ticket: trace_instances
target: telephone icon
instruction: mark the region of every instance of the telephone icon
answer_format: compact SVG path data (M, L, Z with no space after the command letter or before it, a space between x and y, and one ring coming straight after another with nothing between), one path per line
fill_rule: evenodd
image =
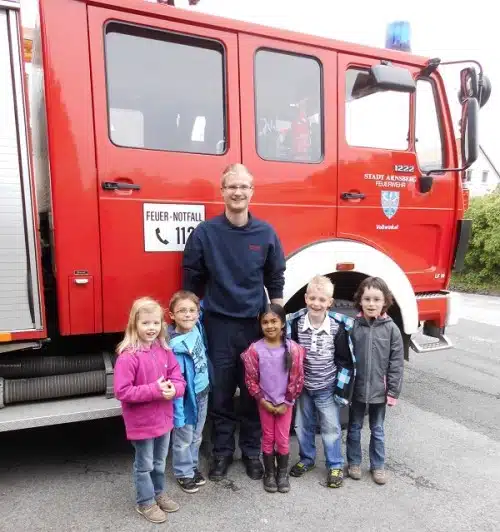
M160 228L156 228L155 233L157 238L162 244L167 245L169 244L169 241L167 239L163 239L161 236L160 232Z

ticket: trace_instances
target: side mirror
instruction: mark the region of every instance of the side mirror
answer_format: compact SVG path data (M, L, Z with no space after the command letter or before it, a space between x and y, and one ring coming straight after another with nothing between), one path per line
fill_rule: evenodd
M479 106L482 107L487 103L491 95L492 86L488 76L481 76L478 78L474 68L469 67L461 70L460 75L460 90L458 96L460 104L462 104L469 98L476 98L479 102Z
M416 83L411 74L410 71L404 68L386 64L379 64L371 67L370 70L370 78L371 85L376 87L380 90L389 90L397 92L412 93L416 91Z
M479 103L480 107L482 107L486 104L490 97L492 88L491 82L487 76L483 76L483 80L482 85L480 92Z
M460 73L460 83L459 100L462 105L469 98L478 98L478 85L477 76L476 72L474 68L469 67L461 70Z
M420 192L425 193L431 190L433 183L433 179L432 174L438 174L449 171L462 171L467 169L477 160L479 152L478 130L479 110L479 104L477 98L467 98L462 105L462 112L460 124L461 147L460 145L461 168L440 168L425 170L419 181L419 188Z
M470 98L465 100L462 107L461 128L461 149L462 167L465 169L469 168L477 159L479 151L478 132L479 103L476 98Z
M378 92L386 91L390 91L412 93L416 91L416 83L409 70L384 63L372 66L369 71L360 71L357 75L351 92L351 96L353 100L362 98Z

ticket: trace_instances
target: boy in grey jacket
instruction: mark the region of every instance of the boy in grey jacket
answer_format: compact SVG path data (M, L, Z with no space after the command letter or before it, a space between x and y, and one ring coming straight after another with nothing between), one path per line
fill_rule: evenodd
M404 364L404 353L403 342L400 330L386 312L393 302L392 294L384 281L376 277L369 277L361 283L354 297L355 306L361 311L356 318L351 334L357 368L351 407L346 450L349 476L356 480L361 479L361 431L366 410L368 407L371 436L369 449L370 467L373 479L378 484L385 484L387 479L384 467L385 457L384 424L386 405L395 406L402 387Z

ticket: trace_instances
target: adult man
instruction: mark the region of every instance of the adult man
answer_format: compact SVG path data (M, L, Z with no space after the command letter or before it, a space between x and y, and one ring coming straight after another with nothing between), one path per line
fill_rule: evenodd
M253 479L260 479L263 475L263 468L259 458L261 431L256 402L249 395L244 382L244 371L240 355L259 335L258 315L266 302L265 287L272 302L282 304L285 264L283 250L274 229L267 223L253 217L249 212L249 203L253 194L253 177L243 164L232 164L224 171L221 181L221 190L225 205L225 213L198 225L187 241L183 258L184 289L192 291L204 299L204 321L208 342L208 353L213 369L211 414L214 424L214 459L209 474L210 479L216 481L225 477L235 449L234 434L236 427L233 396L238 385L240 390L240 430L239 443L248 476Z

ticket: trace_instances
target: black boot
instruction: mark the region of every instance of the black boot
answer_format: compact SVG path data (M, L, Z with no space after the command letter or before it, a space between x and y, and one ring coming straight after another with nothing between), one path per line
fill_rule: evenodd
M274 454L268 454L264 453L263 458L265 471L263 479L264 488L267 492L274 493L278 491L278 487L276 481L276 477L275 458Z
M261 462L259 456L253 457L248 457L242 454L242 460L245 466L247 475L253 480L259 480L263 478L264 470Z
M284 455L280 454L277 454L277 479L278 491L282 493L286 493L290 491L290 486L288 474L288 468L289 454Z
M214 457L212 465L209 472L209 479L212 481L219 481L225 478L227 474L228 469L233 460L232 456L218 456Z

